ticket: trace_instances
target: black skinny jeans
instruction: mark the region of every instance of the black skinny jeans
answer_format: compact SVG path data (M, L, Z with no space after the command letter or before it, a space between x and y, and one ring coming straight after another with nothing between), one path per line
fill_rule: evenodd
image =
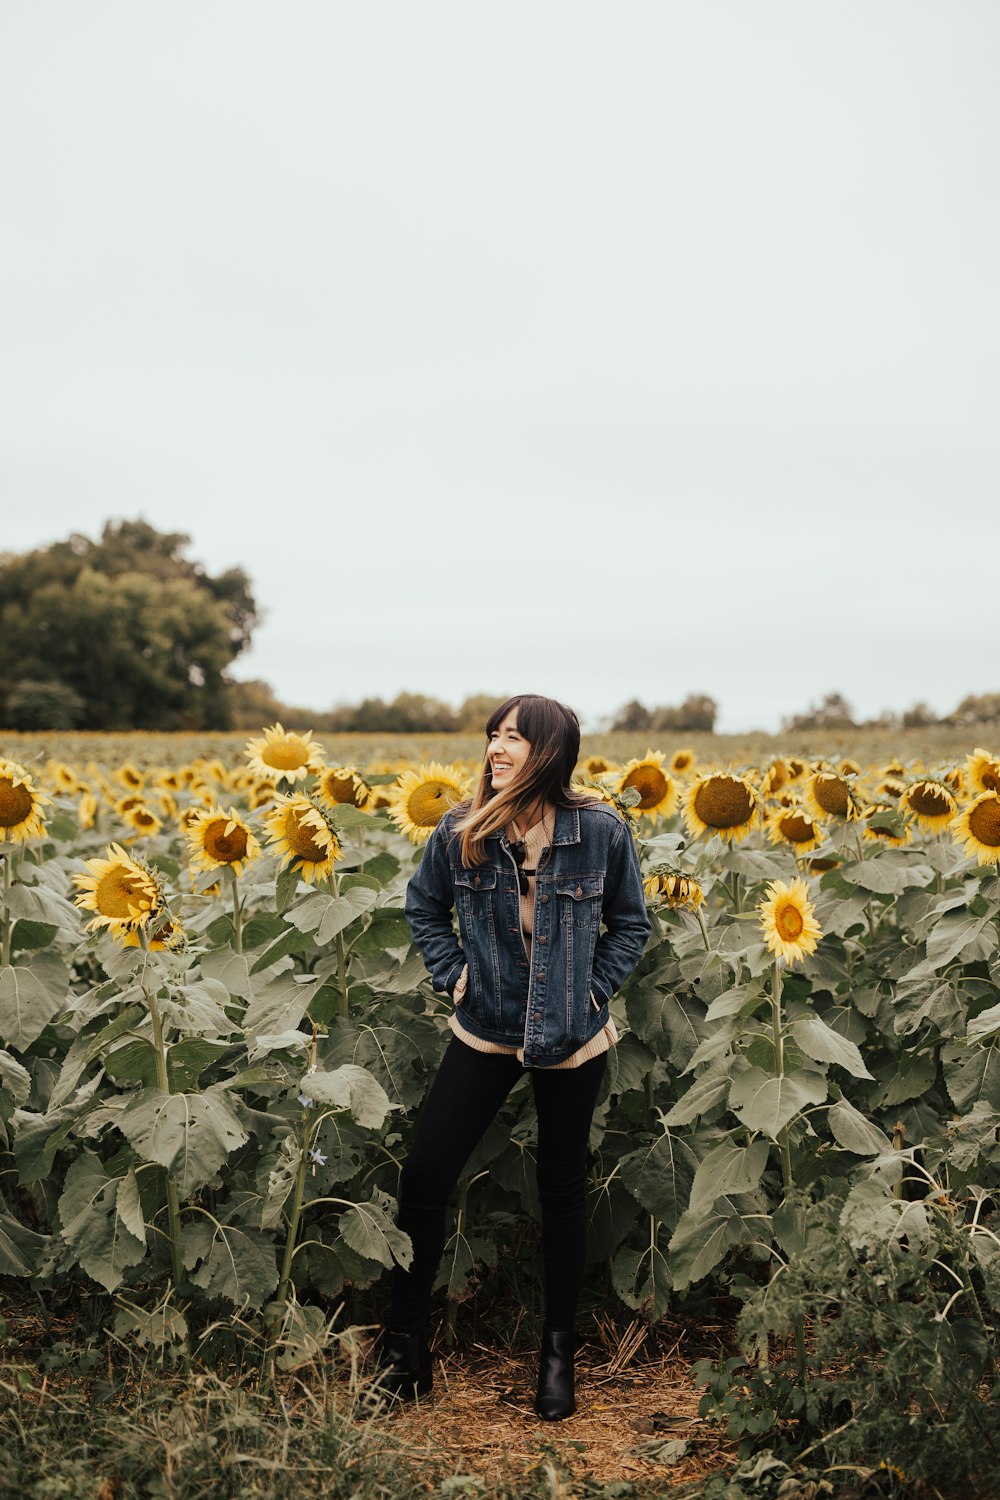
M412 1148L400 1175L398 1225L412 1237L413 1259L409 1270L394 1266L390 1329L401 1332L418 1333L425 1324L432 1287L446 1242L446 1204L471 1153L525 1068L515 1056L481 1053L453 1036L419 1117ZM542 1215L543 1265L547 1327L572 1331L585 1264L586 1236L585 1202L587 1146L594 1108L607 1063L604 1053L573 1069L530 1069L538 1120L537 1179Z

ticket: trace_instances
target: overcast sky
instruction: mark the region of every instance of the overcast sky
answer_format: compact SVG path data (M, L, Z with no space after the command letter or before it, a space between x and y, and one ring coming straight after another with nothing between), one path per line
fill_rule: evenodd
M566 699L592 722L633 696L654 705L706 690L721 703L720 729L768 728L833 689L866 715L923 699L945 712L966 693L1000 690L1000 274L1000 7L995 0L624 0L386 1L130 0L1 0L0 18L0 549L23 551L124 516L192 535L191 553L214 571L242 564L266 616L236 675L265 677L285 701L314 707L412 688L456 702L472 691L539 690Z

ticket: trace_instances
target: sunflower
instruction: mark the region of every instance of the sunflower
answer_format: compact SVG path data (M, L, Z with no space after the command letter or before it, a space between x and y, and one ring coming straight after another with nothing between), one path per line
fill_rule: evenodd
M775 845L788 844L799 854L815 849L823 841L824 831L819 821L811 818L801 805L793 803L787 807L775 810L768 819L768 839Z
M77 774L73 768L60 761L50 761L47 766L45 774L50 785L58 791L73 794L79 793L82 789Z
M632 820L638 815L638 802L626 800L616 786L612 787L605 778L581 779L577 778L571 782L570 790L582 796L601 802L614 809L625 822L631 825Z
M612 768L611 764L603 756L595 755L587 758L583 763L581 769L586 776L597 777L609 772Z
M128 809L124 815L124 820L139 834L145 836L154 836L162 830L162 821L151 808L140 801Z
M701 905L704 899L704 890L698 881L692 877L670 872L658 872L650 875L644 882L644 889L647 897L667 905L673 909L688 909L694 911Z
M718 772L701 777L692 784L685 797L684 815L692 837L715 834L726 840L739 842L758 824L760 813L760 800L757 792L747 777L731 773Z
M762 790L765 796L775 796L790 784L793 780L786 761L780 757L776 757L765 770L761 782Z
M276 780L282 778L291 783L320 771L323 764L323 751L321 746L314 742L310 730L302 734L286 731L278 721L274 726L264 729L262 738L248 740L245 750L250 769L258 776Z
M369 810L373 803L373 789L353 766L325 767L318 773L317 797L324 806L333 809L340 805L350 805L362 810Z
M321 809L304 794L277 795L275 809L264 817L269 835L268 844L283 866L292 866L307 884L326 877L333 872L334 863L341 853L340 842L334 829Z
M912 836L912 830L903 812L890 802L871 804L864 809L862 816L863 821L862 835L865 840L875 842L893 847L901 847L908 843Z
M173 950L186 946L186 937L180 924L164 911L151 921L146 939L146 946L149 951L158 951ZM138 947L141 941L139 930L134 927L125 927L118 935L118 941L125 947Z
M88 830L94 827L99 809L98 799L91 791L86 791L80 796L77 806L77 819L82 830Z
M884 774L875 789L877 794L888 799L898 800L906 788L906 782L895 775Z
M190 848L189 865L192 870L213 871L227 867L231 868L237 876L241 874L245 864L257 858L262 851L257 837L232 806L228 813L219 805L210 810L197 810L186 825L185 832Z
M390 797L389 816L399 829L416 845L425 842L447 811L461 801L466 792L461 774L455 766L433 762L402 774Z
M126 762L114 772L114 778L131 791L138 791L143 788L145 781L143 773L130 762Z
M172 793L164 792L159 794L158 801L161 817L173 821L177 820L179 808L176 798Z
M857 820L860 809L848 779L835 771L821 767L810 775L805 785L804 794L806 804L815 817L822 821L829 819Z
M839 774L845 777L859 775L861 768L859 764L853 760L848 758L844 758L839 762L838 767Z
M795 963L814 951L821 934L809 896L808 886L804 880L797 880L788 885L777 880L767 886L767 899L761 901L758 906L760 923L769 951L789 964Z
M696 759L694 749L690 747L684 747L674 751L669 764L669 771L676 776L682 776L692 774Z
M674 780L663 768L664 754L647 749L645 757L632 759L624 766L618 780L617 789L620 793L630 788L639 792L639 800L636 806L637 814L654 819L658 817L670 818L678 806L679 794Z
M976 796L979 792L992 791L1000 792L1000 758L979 747L966 759L965 771L970 793Z
M963 844L968 854L976 856L981 864L1000 863L1000 791L987 790L966 806L952 824L952 833L955 841Z
M925 778L912 783L904 790L899 799L899 806L913 815L919 827L931 833L943 831L950 824L958 809L957 800L950 788L945 783L929 778Z
M274 803L276 792L273 782L265 780L259 780L248 789L247 796L248 805L253 811L270 806Z
M118 844L107 846L106 859L96 858L84 861L89 874L75 874L74 879L81 892L75 898L77 906L97 913L87 927L92 930L105 926L120 940L128 929L145 925L163 910L164 898L158 881L150 868L129 854Z
M43 837L45 832L44 807L51 802L50 796L37 790L28 772L16 762L0 759L0 842L20 842Z

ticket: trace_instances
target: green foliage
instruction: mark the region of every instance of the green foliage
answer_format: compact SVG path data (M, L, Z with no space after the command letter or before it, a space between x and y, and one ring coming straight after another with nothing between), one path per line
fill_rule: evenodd
M853 1462L887 1432L887 1458L916 1473L941 1476L975 1440L976 1399L992 1417L1000 1259L993 1198L1000 1189L1000 968L997 961L1000 878L936 837L899 849L862 842L851 825L832 829L820 854L832 866L812 884L822 942L794 972L771 963L755 915L768 881L798 873L790 850L681 840L678 828L647 828L641 854L647 868L669 859L706 891L698 912L660 908L641 964L612 1005L623 1039L611 1055L591 1137L589 1297L655 1323L704 1283L742 1298L746 1364L701 1371L710 1408L738 1441L781 1448L820 1443L823 1460ZM337 814L344 849L335 877L312 888L264 856L236 882L194 895L180 872L186 853L175 829L148 843L186 937L172 950L122 948L106 936L85 941L69 894L72 870L118 828L47 837L24 850L5 850L0 979L0 1136L5 1203L0 1204L0 1271L49 1293L79 1283L113 1299L117 1337L169 1364L211 1329L220 1350L239 1328L263 1348L265 1384L322 1348L328 1308L344 1303L355 1321L375 1321L393 1265L407 1263L411 1246L393 1222L398 1169L448 1031L449 1006L431 990L402 913L405 882L417 855L382 818L347 809ZM537 1122L529 1088L515 1089L464 1170L437 1290L450 1324L514 1294L530 1313L538 1306ZM911 1430L914 1412L935 1437L928 1456Z
M33 728L67 727L67 713L85 729L225 727L228 722L224 670L248 644L257 615L248 580L238 568L215 577L182 555L189 540L185 535L160 533L143 521L107 524L98 543L79 536L27 554L0 558L0 623L9 660L18 662L20 682L7 688L6 722ZM61 690L44 698L39 689L51 681ZM47 700L50 716L46 724L38 722Z
M7 695L5 717L6 722L15 729L27 731L73 729L81 725L86 715L86 704L83 698L71 687L59 681L22 679L14 683Z
M804 1241L764 1285L741 1284L745 1302L737 1325L746 1353L714 1364L702 1360L694 1369L695 1382L705 1388L700 1412L721 1422L746 1453L763 1443L786 1456L807 1448L828 1466L864 1465L878 1454L908 1477L949 1494L987 1489L996 1470L1000 1383L995 1356L1000 1287L991 1273L999 1253L993 1235L981 1227L974 1200L961 1207L948 1200L935 1179L918 1176L907 1185L931 1188L927 1201L914 1202L896 1198L875 1167L864 1168L852 1192L835 1194L816 1204L802 1198ZM788 1346L786 1335L796 1324L809 1330L804 1361ZM953 1149L943 1148L940 1164L951 1163Z

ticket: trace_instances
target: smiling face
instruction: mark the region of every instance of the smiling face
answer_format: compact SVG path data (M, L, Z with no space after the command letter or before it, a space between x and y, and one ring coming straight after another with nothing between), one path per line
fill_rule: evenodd
M516 710L512 710L503 720L497 729L491 734L487 750L487 756L490 766L493 790L499 791L510 787L522 772L530 753L530 742L518 731Z

